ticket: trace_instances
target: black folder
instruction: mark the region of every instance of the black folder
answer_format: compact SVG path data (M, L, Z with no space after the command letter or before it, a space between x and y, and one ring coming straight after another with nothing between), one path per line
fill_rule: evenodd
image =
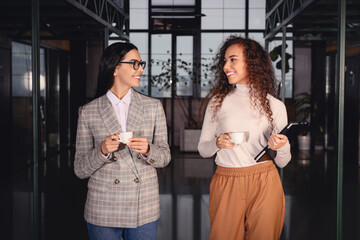
M304 121L305 122L294 122L290 123L283 128L280 132L280 134L283 134L287 136L290 143L300 132L304 131L309 128L310 124L308 122ZM270 149L268 145L253 159L256 161L257 161Z

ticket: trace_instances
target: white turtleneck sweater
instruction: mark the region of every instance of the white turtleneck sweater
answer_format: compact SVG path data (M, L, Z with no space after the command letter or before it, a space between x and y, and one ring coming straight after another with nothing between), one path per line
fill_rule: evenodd
M213 101L209 103L206 111L199 143L198 148L199 152L202 157L210 157L217 153L215 161L217 165L224 167L245 167L263 163L256 163L254 158L267 144L268 139L272 132L270 124L264 112L260 114L259 110L254 109L251 105L248 85L237 84L235 89L225 97L221 107L216 114L214 120L211 106ZM231 149L221 149L216 146L216 139L221 133L236 132L238 131L249 131L249 137L248 141L235 146ZM280 132L287 124L287 115L285 105L279 100L270 95L268 95L272 112L273 122L275 127L274 132ZM290 145L288 141L284 146L276 151L276 155L274 160L277 166L284 167L291 160Z

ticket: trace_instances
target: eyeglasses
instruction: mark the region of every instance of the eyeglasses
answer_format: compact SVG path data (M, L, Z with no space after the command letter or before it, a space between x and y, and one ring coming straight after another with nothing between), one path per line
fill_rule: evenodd
M141 64L141 66L144 70L146 66L146 62L145 61L141 61L135 60L134 61L124 62L118 62L120 63L131 64L133 65L133 69L136 70L138 70Z

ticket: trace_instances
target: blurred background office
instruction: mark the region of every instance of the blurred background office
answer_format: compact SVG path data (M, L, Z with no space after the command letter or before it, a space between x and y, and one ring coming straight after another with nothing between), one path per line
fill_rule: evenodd
M292 161L281 172L286 198L286 211L282 239L360 239L359 129L360 33L360 1L354 0L97 0L1 0L0 5L0 82L2 118L1 136L2 172L0 176L1 195L0 199L1 239L17 240L58 239L88 239L86 226L83 217L87 181L76 178L73 172L73 160L76 132L78 107L90 101L95 94L99 59L105 46L118 41L130 41L138 47L142 58L148 65L143 74L138 92L161 99L166 112L172 157L171 165L159 170L161 216L158 231L158 240L199 240L208 238L210 228L208 210L210 181L216 167L213 158L202 159L197 152L197 142L204 112L213 83L212 61L221 42L232 33L255 39L267 49L273 61L279 88L279 98L286 103L289 121L310 121L311 127L292 140Z

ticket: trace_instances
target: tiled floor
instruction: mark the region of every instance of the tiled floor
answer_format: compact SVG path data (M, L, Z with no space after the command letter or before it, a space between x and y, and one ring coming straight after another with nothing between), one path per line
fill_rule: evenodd
M309 239L336 239L336 178L337 166L333 152L318 152L311 154L307 152L293 152L293 160L283 169L283 180L286 198L286 213L282 239L300 240ZM158 240L200 240L208 238L210 228L208 212L209 196L209 184L216 167L212 159L204 159L195 153L183 153L175 149L172 153L172 161L170 165L163 169L158 170L160 186L161 216L158 231ZM86 194L86 180L80 180L73 174L72 153L66 152L47 160L44 168L41 168L41 195L42 239L54 240L59 239L88 239L86 227L83 217L83 210ZM3 239L16 240L32 239L31 221L32 217L32 184L31 169L24 168L12 176L12 207L3 207L4 216L11 216L12 236ZM343 226L344 238L349 240L360 239L360 211L358 202L360 190L358 169L344 169L343 208ZM13 176L22 176L21 181Z

